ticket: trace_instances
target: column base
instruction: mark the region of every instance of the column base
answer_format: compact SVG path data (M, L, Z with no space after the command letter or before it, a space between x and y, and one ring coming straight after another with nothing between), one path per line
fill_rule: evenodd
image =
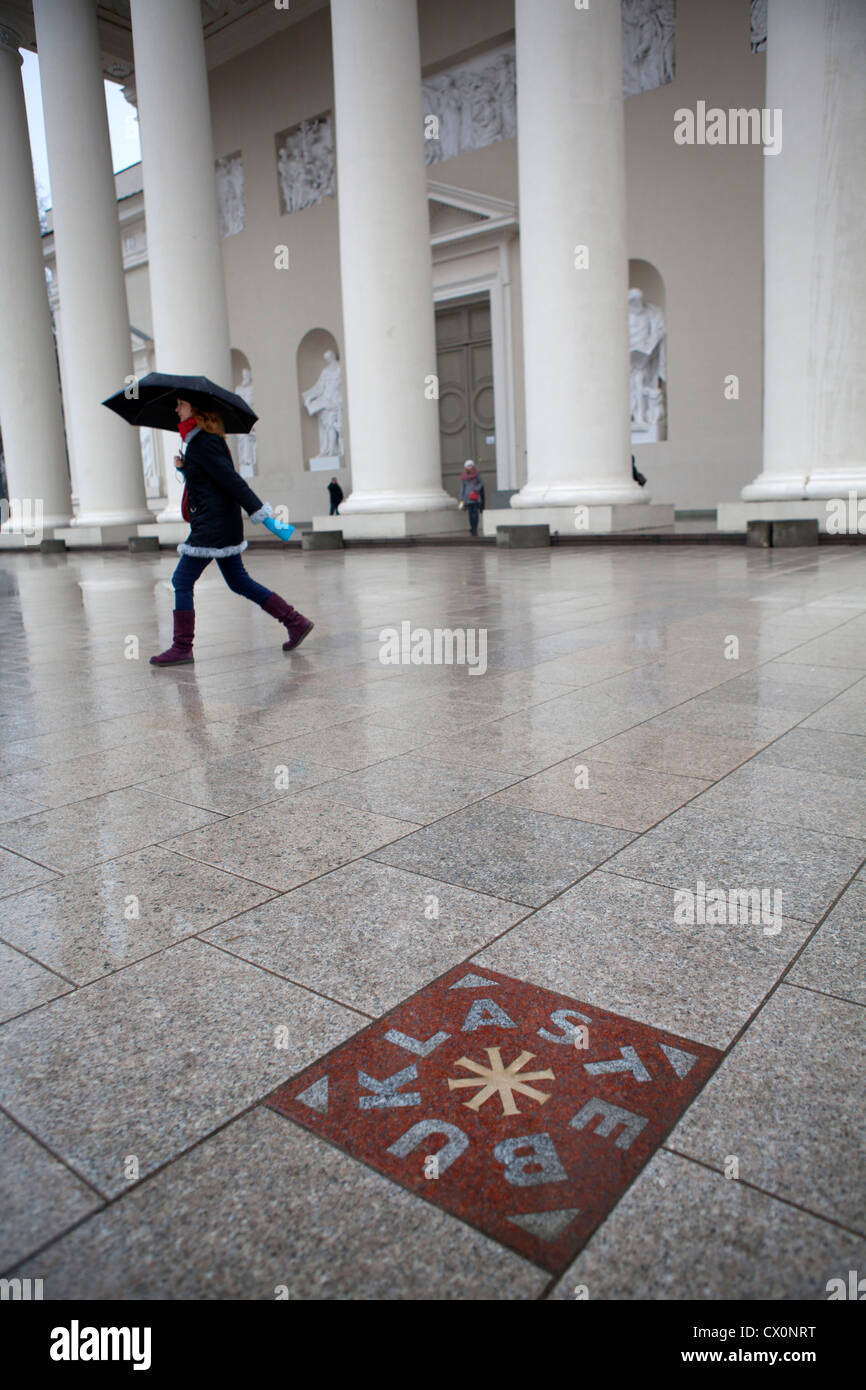
M853 492L849 495L841 493L831 499L758 501L720 503L717 510L717 529L721 532L745 532L749 521L817 520L820 532L830 534L866 534L866 496L859 498Z
M418 511L414 510L344 513L332 516L318 516L313 518L313 532L341 531L346 540L397 539L421 535L468 532L468 517L455 507Z
M619 481L604 478L594 481L546 486L527 485L511 498L510 506L518 510L572 507L579 505L593 506L615 506L644 505L651 501L644 489L630 478Z
M138 534L138 525L129 523L116 525L77 525L55 528L54 538L65 540L69 549L84 548L117 547L127 548L129 538Z
M181 519L177 522L169 521L163 522L158 519L138 526L137 533L139 537L157 537L161 546L175 546L184 541L189 533L189 524Z
M428 491L354 491L340 504L342 516L358 514L433 512L448 510L457 510L457 501L438 486Z
M482 518L484 536L495 536L498 526L531 525L545 524L549 526L551 536L559 535L573 537L589 534L606 534L642 530L656 530L672 528L674 523L674 506L670 504L654 504L646 502L641 504L611 505L589 505L582 503L576 505L484 510Z

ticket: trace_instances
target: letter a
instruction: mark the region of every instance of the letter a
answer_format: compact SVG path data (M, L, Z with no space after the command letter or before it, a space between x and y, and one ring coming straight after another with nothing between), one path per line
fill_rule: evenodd
M493 999L477 999L472 1004L461 1031L473 1031L482 1026L496 1026L514 1029L517 1025Z

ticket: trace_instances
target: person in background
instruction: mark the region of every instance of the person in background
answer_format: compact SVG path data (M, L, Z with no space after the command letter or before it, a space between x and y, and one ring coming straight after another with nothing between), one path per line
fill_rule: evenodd
M474 462L470 459L465 462L461 477L460 507L467 509L470 526L470 532L471 536L477 536L479 517L484 508L484 485L480 474Z
M339 506L345 497L336 477L332 477L328 485L328 489L330 497L330 515L334 515L339 514Z
M635 457L632 453L631 458L631 462L632 478L643 488L646 484L647 478L637 469L635 462Z

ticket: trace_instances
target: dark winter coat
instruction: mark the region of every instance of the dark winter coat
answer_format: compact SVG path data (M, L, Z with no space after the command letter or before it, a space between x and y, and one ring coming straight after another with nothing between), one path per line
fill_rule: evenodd
M248 546L243 535L242 507L252 516L263 510L263 503L235 470L228 446L222 437L196 428L187 436L182 472L185 478L191 530L185 542L178 547L179 553L200 557L222 558L241 553Z
M461 475L461 490L460 499L466 506L477 505L484 509L484 485L480 473L476 472L474 476L468 478ZM474 504L470 502L470 495L473 491L479 495L479 501Z
M338 505L343 501L344 495L342 489L338 483L334 482L329 482L328 489L332 504Z

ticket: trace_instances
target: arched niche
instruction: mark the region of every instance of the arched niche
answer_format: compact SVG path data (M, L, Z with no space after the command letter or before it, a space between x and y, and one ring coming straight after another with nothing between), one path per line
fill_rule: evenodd
M311 471L310 461L320 455L319 425L315 415L311 416L305 407L303 396L317 381L325 366L324 353L330 350L339 362L340 356L337 340L327 329L313 328L307 332L301 340L296 353L297 376L304 466L305 471ZM334 464L328 466L332 472L337 472L340 465L335 458ZM345 428L345 406L343 423Z
M651 342L659 336L652 325L652 318L661 313L663 336L656 344L648 363L647 376L656 387L648 393L639 389L641 378L635 375L635 355L630 353L630 412L632 417L631 442L635 445L661 442L668 438L668 406L667 321L665 287L662 275L652 263L643 259L631 259L629 263L629 290L640 290L645 305L652 306L652 317L648 317L648 337ZM636 427L634 414L636 400L640 400L646 418L645 427Z
M255 385L249 360L245 353L239 349L231 348L231 357L232 389L238 394L255 410ZM242 476L249 479L258 475L257 443L255 429L248 435L236 435L233 440L233 452L238 470Z

